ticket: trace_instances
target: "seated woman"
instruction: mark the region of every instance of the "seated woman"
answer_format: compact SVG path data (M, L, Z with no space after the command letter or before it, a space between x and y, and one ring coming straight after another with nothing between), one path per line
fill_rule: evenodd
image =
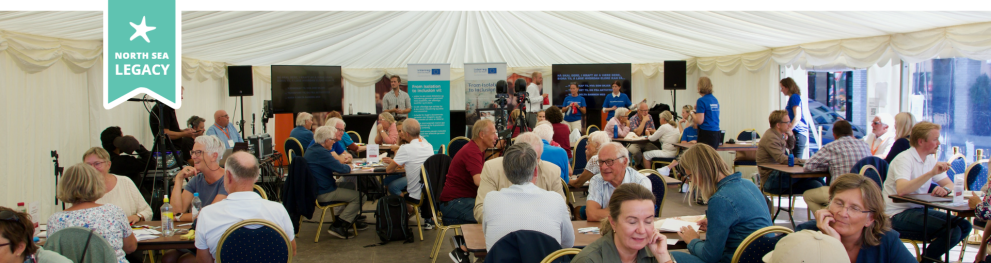
M652 134L647 138L651 141L656 141L660 140L661 144L661 150L652 150L643 153L644 158L643 163L646 168L651 163L651 159L656 158L672 158L677 157L678 147L673 144L680 142L679 141L680 134L677 128L673 126L673 116L670 111L664 111L659 114L659 119L660 127Z
M610 213L608 220L603 220L600 229L602 237L593 242L584 248L571 261L578 263L619 262L656 263L663 263L672 262L672 254L667 251L667 237L654 228L654 205L655 199L652 191L639 184L629 183L620 185L613 193L608 204Z
M599 148L611 141L607 133L603 131L597 131L588 136L588 142L586 146L585 153L588 159L585 167L581 175L575 180L571 180L568 184L572 187L581 187L595 175L599 173L598 156L597 156Z
M571 148L570 136L571 132L568 125L563 122L564 116L561 110L556 106L552 106L545 110L545 118L550 123L554 133L552 140L558 144L561 148L565 150L569 159L573 158Z
M6 207L0 207L0 242L4 247L0 247L0 262L63 263L73 263L69 259L55 252L45 250L41 247L36 245L32 239L35 229L32 221L29 215Z
M912 114L908 112L900 112L895 117L895 136L896 140L892 145L887 155L884 159L888 163L892 162L897 155L911 147L909 140L910 133L916 122L916 121Z
M105 188L99 172L88 164L80 163L67 168L57 187L57 198L66 203L71 203L72 206L63 211L56 212L48 218L47 226L49 234L54 233L62 229L70 227L86 227L103 237L114 249L119 263L126 263L125 254L135 251L137 247L137 241L131 230L127 217L122 209L113 204L100 205L96 203L104 194Z
M100 173L104 188L103 196L95 203L102 204L113 204L122 209L127 217L127 221L132 224L151 219L153 212L135 185L129 178L109 173L109 168L111 164L109 157L109 153L102 148L98 147L93 147L85 152L83 158L83 162L91 166Z
M699 143L687 150L681 158L681 166L692 181L690 196L697 195L708 202L706 218L699 221L700 230L706 231L706 240L701 240L699 234L691 227L683 227L679 233L681 239L687 241L689 253L679 252L672 252L675 261L682 263L705 262L711 263L720 262L730 262L736 249L746 237L755 231L772 224L764 196L754 184L741 178L741 172L734 173L713 148L709 145Z
M377 129L377 133L375 139L375 144L397 144L399 139L398 130L395 124L395 120L391 113L383 113L379 115Z
M631 130L630 126L630 122L628 116L629 110L625 108L618 108L615 112L615 117L609 119L603 130L606 131L609 136L613 138L625 138L627 134Z
M832 184L829 189L830 202L828 208L815 211L815 220L809 221L796 227L796 232L806 229L820 231L828 235L839 239L846 249L851 262L916 262L915 258L900 241L898 232L891 229L890 218L885 212L885 202L880 189L873 181L866 177L852 173L839 176Z

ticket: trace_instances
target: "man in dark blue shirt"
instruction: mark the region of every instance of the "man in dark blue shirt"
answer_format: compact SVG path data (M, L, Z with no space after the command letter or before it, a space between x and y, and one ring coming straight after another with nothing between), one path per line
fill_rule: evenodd
M343 211L335 220L328 230L329 234L339 238L344 238L348 236L348 229L356 220L360 211L361 204L358 192L351 189L339 188L333 176L334 173L351 173L350 165L343 164L333 157L327 149L332 147L341 137L344 133L343 129L338 129L332 126L324 126L317 129L314 135L314 141L319 142L306 149L304 157L308 163L310 171L318 183L317 200L322 203L327 202L348 202ZM356 222L359 230L367 229L367 225L362 222Z
M302 112L297 115L296 124L297 126L291 131L290 136L297 139L303 147L309 147L313 141L313 133L309 130L313 124L313 117L310 113Z

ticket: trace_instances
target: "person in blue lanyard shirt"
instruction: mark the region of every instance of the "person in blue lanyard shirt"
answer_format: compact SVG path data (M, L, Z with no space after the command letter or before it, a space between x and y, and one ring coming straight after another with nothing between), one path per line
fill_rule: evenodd
M578 92L579 90L577 82L570 82L570 96L565 97L561 107L565 115L564 120L571 130L576 129L583 130L582 123L582 117L586 112L586 107L587 105L584 97L579 96Z
M697 86L699 94L702 95L696 102L696 112L694 118L695 122L698 126L698 142L707 144L716 149L721 142L721 134L719 126L719 117L720 107L717 99L712 95L713 87L711 80L707 77L700 77Z
M235 143L244 142L234 125L229 121L230 119L225 110L219 110L214 113L215 121L215 125L212 126L207 130L206 135L214 135L221 140L227 149L232 149Z
M788 77L780 80L780 91L789 98L786 107L789 117L792 121L790 125L792 126L791 131L795 137L796 141L795 145L791 152L798 156L804 156L803 153L807 147L809 131L809 126L806 119L803 116L801 92L795 81L792 78Z
M624 93L620 92L623 82L619 80L612 82L612 93L605 96L604 101L602 107L602 112L608 112L607 120L612 119L615 113L615 110L619 108L619 107L628 108L632 105L630 98Z

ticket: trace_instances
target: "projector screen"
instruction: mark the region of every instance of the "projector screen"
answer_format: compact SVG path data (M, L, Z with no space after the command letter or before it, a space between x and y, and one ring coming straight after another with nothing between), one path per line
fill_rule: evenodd
M620 92L632 98L630 92L631 64L626 63L624 64L552 64L553 86L551 97L552 97L552 104L560 106L566 96L570 96L570 82L577 82L579 89L579 96L584 96L587 104L587 110L600 110L605 96L612 92L611 86L613 82L617 80L621 81L623 85Z
M272 109L274 113L322 112L337 111L342 112L343 98L341 66L300 66L272 65L271 69L272 87Z

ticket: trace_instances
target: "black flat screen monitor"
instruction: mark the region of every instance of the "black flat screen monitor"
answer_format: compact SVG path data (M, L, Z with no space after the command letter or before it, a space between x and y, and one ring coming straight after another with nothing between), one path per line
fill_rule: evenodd
M277 113L322 112L336 111L343 112L343 94L341 66L304 66L272 65L271 69L272 99L272 112Z

